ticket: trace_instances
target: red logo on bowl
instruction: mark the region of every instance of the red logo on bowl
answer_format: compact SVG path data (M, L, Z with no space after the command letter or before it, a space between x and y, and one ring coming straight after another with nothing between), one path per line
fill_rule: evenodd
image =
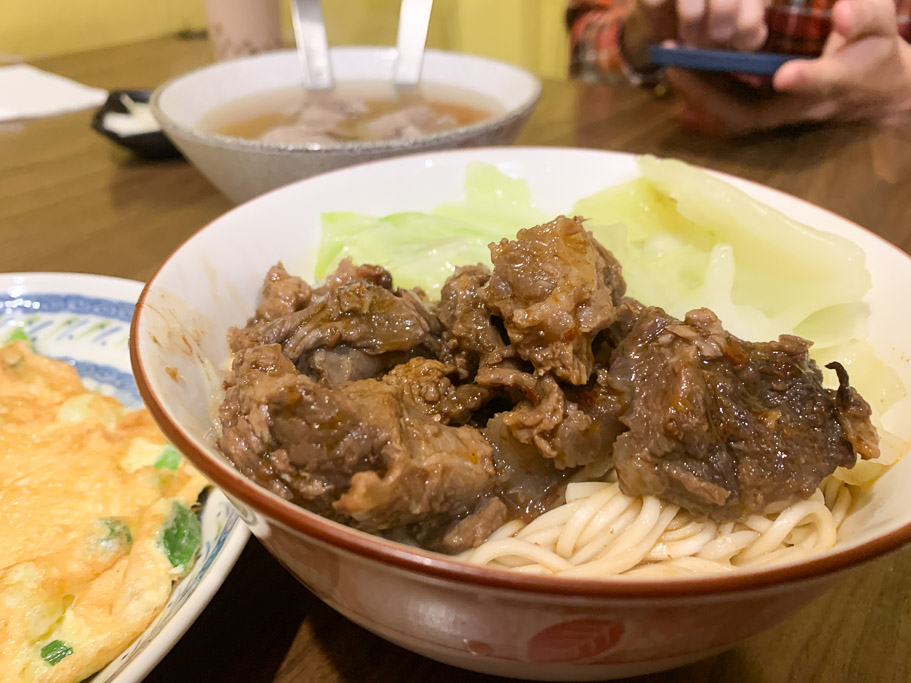
M531 638L528 644L527 652L529 661L541 663L561 663L582 661L606 653L615 647L625 631L624 622L613 620L591 619L576 619L551 626L541 631Z

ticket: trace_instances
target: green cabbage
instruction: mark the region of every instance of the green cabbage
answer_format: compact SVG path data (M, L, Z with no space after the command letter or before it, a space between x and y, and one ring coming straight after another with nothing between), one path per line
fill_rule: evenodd
M612 249L611 225L621 223L626 226L626 260L621 259L632 296L660 305L678 317L699 306L712 307L732 333L748 339L772 339L783 333L793 333L798 325L820 310L859 303L871 286L862 248L844 238L810 228L757 201L723 181L677 161L640 158L641 178L578 201L572 212L590 218L589 229ZM852 326L827 326L828 336ZM854 317L865 317L865 311L854 308ZM838 336L837 344L848 340Z
M816 342L812 355L821 363L839 359L848 369L855 384L880 414L906 394L898 375L876 357L866 340L867 307L861 302L871 285L863 250L852 241L808 227L756 200L723 181L678 161L641 157L639 178L581 199L566 213L585 217L592 233L622 264L629 295L681 317L692 308L709 307L733 334L749 340L770 340L781 334L798 334ZM535 208L526 181L507 176L491 165L475 162L466 169L465 201L442 205L429 213L399 213L380 218L347 212L324 213L316 274L322 278L344 258L386 266L401 287L421 287L433 297L456 266L489 261L488 244L550 219Z
M315 268L317 277L325 277L343 258L350 257L356 263L369 263L383 265L394 275L397 285L410 288L418 286L434 296L457 266L490 262L488 244L505 236L514 236L519 229L545 222L548 218L533 206L527 185L524 181L510 178L489 164L470 164L466 174L464 202L444 204L430 213L404 212L377 218L351 212L331 212L322 214L322 237Z
M368 263L383 265L393 274L397 285L410 288L421 287L432 295L438 293L441 286L457 266L490 261L487 244L500 236L457 219L432 214L412 213L399 213L380 218L372 218L355 213L338 212L322 214L323 235L316 265L316 275L323 278L344 258L349 257L356 263Z

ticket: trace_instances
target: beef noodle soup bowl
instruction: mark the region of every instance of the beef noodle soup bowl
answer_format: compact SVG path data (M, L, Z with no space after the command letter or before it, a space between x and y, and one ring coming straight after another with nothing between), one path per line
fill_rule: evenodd
M420 87L401 90L391 86L396 49L379 47L332 48L330 56L336 87L333 92L304 93L301 83L301 68L295 51L277 51L214 64L172 79L158 88L151 98L151 109L167 135L182 152L217 188L237 203L287 183L344 166L375 159L419 151L512 143L534 110L541 89L537 78L523 69L493 59L429 49L425 56Z
M264 276L277 263L313 283L324 221L350 249L358 235L367 240L366 226L350 239L344 235L340 212L392 217L381 222L405 230L418 212L435 212L443 226L463 215L466 171L474 161L487 162L514 177L526 180L540 213L551 218L570 209L577 200L638 175L637 159L627 155L585 150L492 148L425 154L365 164L296 183L234 209L195 234L166 261L147 286L134 319L131 340L134 368L143 397L169 438L229 496L264 546L312 591L354 622L408 649L454 665L495 674L558 680L590 680L633 675L673 667L724 649L780 621L832 586L846 571L911 541L911 515L902 493L911 483L911 459L901 459L868 485L852 488L850 514L838 513L837 495L827 489L806 503L839 519L838 538L822 548L759 566L722 567L720 571L657 572L598 578L552 575L428 551L347 526L275 494L283 486L262 469L259 484L243 474L216 444L227 433L237 436L236 426L218 420L231 353L226 341L230 327L245 325L260 305ZM911 291L911 263L905 254L849 222L795 198L730 177L732 185L804 224L848 239L832 242L853 260L860 254L872 283L863 299L869 344L906 385L911 329L900 292ZM905 450L911 407L906 397L884 414L882 423L902 437L888 442L882 429L880 448ZM529 226L538 221L522 205L522 189L513 186L499 195ZM391 273L405 284L417 266L430 269L434 256L426 248L423 260L405 259ZM303 290L299 281L283 280L273 271L281 305L291 305ZM642 264L617 250L631 288ZM373 419L374 407L367 405L349 421L352 434ZM298 372L277 347L275 362L256 361L266 375L287 362L290 373ZM251 420L244 439L268 438L269 423ZM499 215L490 194L474 217ZM713 303L727 329L734 329L734 313ZM369 256L384 258L382 239L365 247ZM814 296L813 281L800 281L802 296ZM581 235L571 220L560 227L566 235ZM859 365L849 365L856 386L863 384ZM578 396L562 377L557 383L569 397ZM297 427L304 430L329 422L313 420ZM830 252L817 240L813 257ZM681 323L676 334L695 338ZM453 252L464 247L466 238L449 246ZM384 288L383 301L399 296ZM370 271L377 282L383 282L382 271ZM879 398L864 388L875 407Z

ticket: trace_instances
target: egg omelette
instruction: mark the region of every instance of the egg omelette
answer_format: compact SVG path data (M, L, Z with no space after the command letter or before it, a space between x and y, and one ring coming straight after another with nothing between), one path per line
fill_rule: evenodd
M200 523L192 508L207 483L163 437L146 410L127 411L116 399L88 391L70 364L35 354L27 341L18 340L0 347L0 681L79 681L104 667L142 633L164 606L175 582L189 570L201 541Z

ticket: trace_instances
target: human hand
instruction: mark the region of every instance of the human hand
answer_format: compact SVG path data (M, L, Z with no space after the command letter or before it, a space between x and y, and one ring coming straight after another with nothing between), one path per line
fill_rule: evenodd
M672 40L686 46L743 50L755 50L763 44L767 35L764 0L635 0L630 13L624 23L624 47L634 62L644 62L648 46Z
M821 56L813 60L792 60L781 66L772 79L775 95L762 99L741 97L715 78L677 70L669 71L668 79L687 106L682 117L685 123L707 132L725 135L736 135L793 124L830 120L843 122L865 120L887 124L911 120L911 46L898 35L894 0L839 0L832 11L832 30Z

